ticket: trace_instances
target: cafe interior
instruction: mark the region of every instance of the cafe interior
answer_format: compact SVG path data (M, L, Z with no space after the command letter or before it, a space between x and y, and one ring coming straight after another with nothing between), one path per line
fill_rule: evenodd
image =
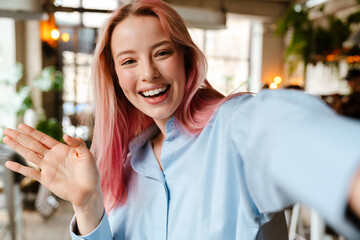
M207 78L213 87L225 95L236 92L251 92L255 94L264 89L292 89L306 92L320 98L338 113L360 120L360 1L356 0L166 0L185 19L192 38L205 55L208 62ZM21 121L59 140L66 134L84 139L87 144L91 145L91 118L93 107L93 98L89 82L93 53L100 27L110 13L130 0L0 0L0 136L2 140L2 130L8 127L15 128ZM34 180L16 175L4 167L5 161L14 160L30 164L0 141L0 239L15 240L70 239L69 226L73 213L71 205L60 199ZM289 239L308 239L315 240L346 239L330 228L314 210L300 203L285 210Z

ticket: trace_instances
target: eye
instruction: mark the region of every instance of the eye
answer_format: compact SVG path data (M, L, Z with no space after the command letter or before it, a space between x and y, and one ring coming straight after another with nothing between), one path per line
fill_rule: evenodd
M120 64L123 65L121 66L128 65L135 63L135 60L131 59L129 59L124 61Z
M163 50L159 51L156 55L157 56L161 56L159 57L168 55L172 54L172 51L168 50Z

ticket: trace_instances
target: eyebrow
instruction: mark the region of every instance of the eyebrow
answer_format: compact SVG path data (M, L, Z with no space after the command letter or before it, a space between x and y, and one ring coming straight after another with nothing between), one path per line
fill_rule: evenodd
M163 40L165 41L162 41L153 45L151 48L153 50L158 47L163 45L170 44L171 44L171 42L167 40Z
M160 46L168 44L171 44L171 42L167 40L163 40L165 41L162 41L153 45L152 47L151 45L151 50L153 50ZM115 59L117 59L120 55L127 54L131 54L135 53L135 50L125 50L123 51L119 51L121 52L117 53Z

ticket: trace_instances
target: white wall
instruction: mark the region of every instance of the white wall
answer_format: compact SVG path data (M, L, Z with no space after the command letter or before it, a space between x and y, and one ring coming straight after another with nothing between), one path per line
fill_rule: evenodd
M15 48L15 25L14 21L10 19L0 18L0 36L1 34L0 43L0 79L9 78L7 77L11 76L10 69L14 66L15 62L16 55ZM0 83L0 130L3 126L10 127L14 127L16 120L16 116L14 112L12 107L14 94L15 94L15 86L13 85L6 86L6 85Z
M269 83L273 82L274 77L279 76L284 79L284 45L283 38L275 36L273 26L277 23L273 22L274 23L268 22L263 24L264 32L263 36L262 55L262 64L261 79L263 83Z
M249 87L249 91L255 93L259 91L262 87L261 75L262 63L263 40L263 24L259 21L252 21L251 25L251 30L250 59L250 64Z

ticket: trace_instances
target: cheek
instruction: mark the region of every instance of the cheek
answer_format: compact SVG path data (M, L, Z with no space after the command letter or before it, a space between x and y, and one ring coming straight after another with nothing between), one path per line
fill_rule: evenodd
M182 59L177 58L167 64L166 69L170 74L172 76L176 76L179 80L183 80L185 82L186 77L184 64L182 60Z
M186 76L185 69L183 61L177 61L175 66L174 69L176 75L178 76L179 84L182 87L180 88L185 88L186 82Z
M126 72L118 72L117 75L119 80L119 84L122 89L123 89L124 93L128 94L129 92L134 91L135 91L136 83L135 79L134 81L134 76Z

